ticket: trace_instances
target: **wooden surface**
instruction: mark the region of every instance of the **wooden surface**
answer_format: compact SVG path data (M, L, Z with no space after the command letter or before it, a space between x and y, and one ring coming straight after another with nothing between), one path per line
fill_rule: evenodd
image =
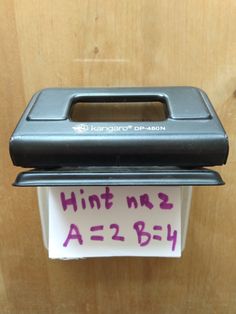
M0 285L0 313L7 313L225 313L236 313L236 209L235 204L236 158L236 2L232 0L219 1L215 0L170 1L142 0L119 1L105 0L92 1L60 0L0 0L0 127ZM41 88L53 86L163 86L168 85L191 85L203 88L211 99L229 135L231 148L227 166L219 169L226 183L225 187L197 187L194 192L186 250L181 259L137 258L107 258L65 262L49 260L42 244L39 216L36 199L36 191L32 188L13 188L11 184L19 170L13 167L8 154L8 139L32 94Z

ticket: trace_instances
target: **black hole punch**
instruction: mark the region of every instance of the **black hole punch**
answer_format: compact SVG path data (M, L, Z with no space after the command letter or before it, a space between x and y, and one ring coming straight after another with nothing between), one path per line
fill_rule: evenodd
M151 87L147 88L96 88L74 89L59 88L42 90L33 97L17 126L10 140L10 152L13 163L17 166L39 169L61 167L109 166L158 166L162 167L173 166L185 168L222 165L226 163L228 154L228 138L209 100L204 92L196 88L190 87Z
M82 98L73 102L70 111L69 116L70 120L77 122L121 122L158 121L162 121L167 119L167 111L166 104L161 101L156 99L145 97L128 97L122 96L116 97L92 97Z

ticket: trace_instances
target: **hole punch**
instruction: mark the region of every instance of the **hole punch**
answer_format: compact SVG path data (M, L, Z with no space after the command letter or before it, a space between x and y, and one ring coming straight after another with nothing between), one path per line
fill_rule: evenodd
M66 167L109 166L151 166L191 168L220 165L226 163L228 152L228 141L227 136L211 104L205 93L197 88L187 87L168 87L164 88L120 88L60 89L44 89L33 97L10 140L10 154L15 165L28 168L46 169Z
M49 191L53 191L53 187L92 186L158 186L173 189L179 185L181 196L181 249L184 250L192 192L192 186L224 185L224 181L218 172L203 167L221 165L226 164L229 148L227 135L216 113L207 96L202 90L191 87L168 87L158 88L96 88L74 89L45 89L34 95L19 122L10 140L10 154L14 165L34 169L19 173L13 185L20 187L37 187L41 220L42 224L44 244L48 249L49 237L48 231L49 221ZM159 193L161 211L170 212L173 206L167 195ZM168 228L168 239L172 241L175 248L174 235ZM156 234L155 239L160 239ZM153 226L159 230L159 226Z

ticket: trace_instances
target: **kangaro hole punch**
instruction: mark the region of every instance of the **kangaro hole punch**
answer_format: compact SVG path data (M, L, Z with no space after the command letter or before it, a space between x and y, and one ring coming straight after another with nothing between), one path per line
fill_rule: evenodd
M185 242L192 187L196 185L220 185L224 184L220 174L211 169L203 168L209 166L218 166L226 163L228 154L228 138L218 117L206 94L201 89L190 87L175 87L153 88L95 88L67 89L53 88L43 90L34 95L22 116L10 140L10 155L15 166L34 169L19 173L14 183L15 186L34 186L38 187L39 204L43 229L44 244L48 247L48 218L49 204L48 200L50 187L95 186L181 186L181 203L182 251Z
M89 185L146 185L217 185L224 184L219 174L214 171L201 168L205 166L211 166L222 165L226 163L228 152L228 141L227 136L206 94L200 89L189 87L170 87L166 88L97 88L75 89L45 89L34 95L18 124L10 140L10 154L14 165L36 169L21 173L14 182L16 186L34 186L77 185L82 183Z

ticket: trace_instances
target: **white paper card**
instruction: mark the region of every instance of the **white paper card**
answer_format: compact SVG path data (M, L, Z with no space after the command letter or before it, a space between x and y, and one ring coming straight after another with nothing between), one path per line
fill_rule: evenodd
M49 189L49 258L70 259L89 257L108 256L148 256L181 257L181 192L180 187L140 186L96 186L77 187L54 187Z

